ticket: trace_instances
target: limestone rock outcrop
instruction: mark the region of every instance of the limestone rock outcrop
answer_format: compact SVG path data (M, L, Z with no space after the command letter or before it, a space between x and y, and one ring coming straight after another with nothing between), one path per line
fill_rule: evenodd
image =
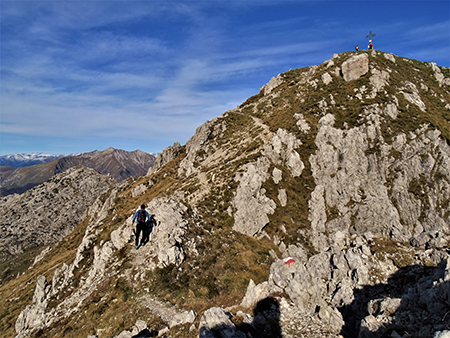
M90 168L78 167L69 170L54 177L48 181L36 187L21 195L12 195L0 199L0 207L2 211L1 222L2 231L0 233L0 248L1 256L5 257L23 252L27 248L55 243L71 232L76 225L86 216L86 211L99 195L111 188L116 184L112 178L102 175Z
M369 60L367 54L363 53L363 54L356 55L349 58L349 59L342 63L341 69L342 75L345 81L350 81L355 80L368 73L369 69Z
M263 157L253 164L249 164L242 176L236 178L240 183L233 202L236 209L234 216L235 221L233 229L242 233L252 236L257 234L269 223L269 219L267 215L273 213L276 206L274 201L265 196L265 191L262 187L262 183L269 178L269 161Z
M164 149L161 153L157 154L155 161L152 166L148 169L147 175L150 175L156 172L160 169L166 164L177 157L179 154L182 148L180 144L181 143L176 142L171 146L169 146Z
M333 127L334 119L333 115L327 115L320 120L316 143L319 151L311 157L311 164L316 183L310 202L311 230L314 234L314 246L321 252L333 239L335 233L343 230L362 234L368 231L380 236L390 236L400 241L409 241L425 232L441 231L449 236L444 214L435 211L448 199L450 173L448 168L450 148L439 136L439 132L430 129L426 126L412 134L414 139L407 144L405 135L399 134L391 146L385 143L380 134L380 122L383 118L383 107L376 106L366 112L367 125L344 131ZM426 200L417 200L413 186L419 180L433 180L433 169L447 179L437 182L435 186L429 186L427 193L436 201L433 206ZM380 143L380 160L373 154L369 154L371 145L375 142ZM331 220L326 212L333 207L337 212ZM393 151L397 152L398 160L390 156ZM389 178L393 170L397 173L396 178ZM331 235L325 238L320 234L326 231ZM423 219L420 226L418 220ZM430 208L423 210L425 205Z
M51 287L47 282L44 276L40 276L37 281L35 291L33 298L33 305L28 305L21 313L17 319L15 326L16 332L20 333L32 328L42 328L46 323L42 320L44 315L45 310L47 306L47 297L50 291ZM22 337L20 334L16 337Z
M215 136L216 138L220 138L226 128L225 122L222 122L220 117L219 117L205 123L197 128L195 133L186 143L186 154L185 158L181 162L178 171L179 176L188 176L194 173L199 171L194 165L196 161L201 161L204 159L204 155L198 156L197 152L201 150L206 153L210 152L212 150L208 148L208 138L211 136Z
M154 249L158 259L158 266L162 267L171 264L178 266L182 263L185 257L185 253L182 246L183 240L183 236L187 228L189 221L185 219L184 214L187 210L187 207L180 202L176 197L172 197L168 198L161 198L152 200L148 205L147 208L151 213L155 215L158 225L156 229L154 229L151 240L151 248Z
M105 280L117 274L118 259L113 255L116 248L111 241L109 241L98 246L95 245L96 236L97 232L102 225L105 218L108 214L106 210L110 208L113 204L114 197L117 192L113 191L109 197L103 203L100 195L89 211L92 220L86 230L81 243L78 247L74 260L70 265L63 264L60 268L55 269L51 283L48 282L44 276L39 276L33 300L33 304L27 306L20 314L16 321L16 326L17 338L27 337L35 332L44 326L47 326L63 318L79 311L83 303ZM85 255L87 251L92 251L93 257L88 273L80 282L75 291L71 286L74 276L75 271L80 269L82 264L86 264ZM70 294L55 308L47 309L48 303L51 297L56 297L61 293Z
M266 95L270 94L274 88L275 88L281 84L285 81L280 73L278 76L274 77L265 85L261 88L261 91Z

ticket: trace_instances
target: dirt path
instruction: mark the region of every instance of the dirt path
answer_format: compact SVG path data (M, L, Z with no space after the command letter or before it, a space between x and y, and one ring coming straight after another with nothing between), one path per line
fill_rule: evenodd
M153 298L149 295L143 295L140 299L142 305L149 309L152 314L161 318L161 319L169 324L178 313L173 306L170 306L166 303L164 303Z
M194 321L197 316L194 311L180 311L170 304L159 301L153 298L149 295L145 295L139 299L142 305L146 307L152 314L159 317L171 327L178 325L195 322Z

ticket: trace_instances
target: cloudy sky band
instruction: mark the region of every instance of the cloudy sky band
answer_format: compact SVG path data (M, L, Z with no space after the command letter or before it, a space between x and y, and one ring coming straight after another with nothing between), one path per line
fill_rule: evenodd
M407 2L297 1L107 1L1 1L1 131L0 155L15 152L44 151L53 153L91 151L111 142L126 150L140 149L155 153L174 142L184 143L200 124L242 103L272 77L289 69L322 63L336 53L352 49L356 43L365 48L364 34L370 29L378 33L374 41L381 50L423 61L434 61L443 66L449 66L449 14L441 12L449 6L440 1L415 1L406 12L392 13ZM64 146L56 147L53 137L59 137ZM21 144L16 143L21 136L31 142ZM76 140L77 149L72 149L69 140ZM384 24L374 24L382 18Z

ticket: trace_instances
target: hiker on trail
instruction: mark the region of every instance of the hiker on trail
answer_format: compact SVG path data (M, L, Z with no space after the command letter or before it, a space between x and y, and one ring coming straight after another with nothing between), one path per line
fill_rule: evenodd
M155 219L155 215L151 215L150 218L149 223L148 221L149 233L150 233L155 226L156 228L157 223Z
M148 213L145 209L145 205L143 203L140 210L136 211L132 221L134 223L135 219L136 221L135 244L136 249L140 248L139 247L139 239L141 231L143 233L142 240L140 244L142 246L146 244L145 239L146 239L146 237L148 242L147 227L146 220L150 220L150 217Z
M152 230L156 225L155 215L151 215L149 219L146 221L145 230L143 237L143 240L144 244L148 242L149 240L150 235L152 231Z
M356 52L357 51L359 50L359 46L358 44L355 48Z
M372 42L370 42L368 48L368 49L372 50L370 49L373 49L373 45Z

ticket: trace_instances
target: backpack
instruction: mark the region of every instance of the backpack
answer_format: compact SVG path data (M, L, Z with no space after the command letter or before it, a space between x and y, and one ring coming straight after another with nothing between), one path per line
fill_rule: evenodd
M146 219L146 213L144 209L140 209L138 212L137 221L139 223L144 223Z

